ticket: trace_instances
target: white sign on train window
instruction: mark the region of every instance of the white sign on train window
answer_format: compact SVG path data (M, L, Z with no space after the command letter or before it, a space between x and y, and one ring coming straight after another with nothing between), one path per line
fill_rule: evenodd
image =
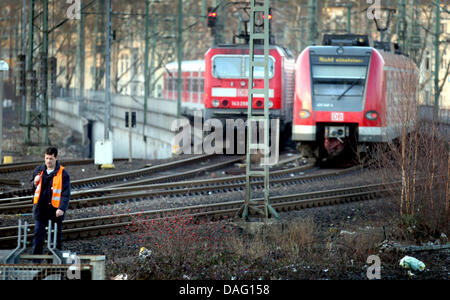
M365 79L367 70L367 66L349 66L331 65L333 66L325 65L316 65L312 67L313 74L313 78L316 79L330 78L337 79Z

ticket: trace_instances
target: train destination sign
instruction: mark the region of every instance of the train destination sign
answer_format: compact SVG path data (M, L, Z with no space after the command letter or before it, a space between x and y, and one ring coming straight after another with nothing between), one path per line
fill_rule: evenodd
M332 64L353 65L367 65L369 62L369 56L361 56L357 57L353 56L333 56L313 55L315 56L311 56L312 65L313 64Z

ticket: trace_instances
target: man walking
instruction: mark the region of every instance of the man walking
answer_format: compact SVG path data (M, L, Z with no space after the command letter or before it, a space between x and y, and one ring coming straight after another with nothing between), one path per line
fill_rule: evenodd
M56 248L62 251L62 225L69 202L70 198L70 177L67 171L60 164L57 160L58 149L50 147L45 150L45 163L37 167L33 173L33 187L34 191L33 204L33 213L35 222L34 237L32 254L42 254L46 232L45 228L48 226L48 221L51 220L53 224L57 224L57 241Z

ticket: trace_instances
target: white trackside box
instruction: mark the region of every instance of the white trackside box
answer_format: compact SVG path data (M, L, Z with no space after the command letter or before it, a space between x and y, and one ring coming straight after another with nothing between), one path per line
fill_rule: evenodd
M94 163L97 165L101 165L112 164L113 162L113 151L112 144L111 140L99 140L95 142L95 146Z

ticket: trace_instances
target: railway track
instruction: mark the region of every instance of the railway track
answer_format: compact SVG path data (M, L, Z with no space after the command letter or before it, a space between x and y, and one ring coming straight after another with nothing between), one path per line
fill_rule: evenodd
M204 161L215 158L217 155L202 155L153 166L127 172L122 172L103 176L71 181L71 185L72 189L92 188L97 186L120 181L122 182L127 181L126 183L120 184L124 186L135 184L128 181L145 176L149 176L158 172L170 170L192 164L198 164ZM222 168L233 164L241 160L241 157L231 157L217 163L208 165L208 166L177 174L162 176L156 178L144 179L150 182L167 181L172 181L181 178L195 175L201 172ZM28 188L0 193L0 199L32 195L32 188ZM139 180L135 182L139 185Z
M178 216L200 218L220 219L226 216L233 218L241 208L245 201L230 201L220 203L190 206L167 209L145 211L125 214L113 215L70 220L64 221L64 226L63 235L65 240L70 240L105 235L126 227L132 224L133 220L157 220L168 217ZM400 182L393 183L385 183L316 192L301 193L278 196L271 197L271 206L279 212L329 205L373 199L389 195L393 190L400 188ZM17 226L0 227L0 248L14 244L17 240ZM252 201L257 208L262 207L264 199L260 198ZM32 238L32 233L28 233L29 238ZM30 225L30 232L34 226Z
M28 162L24 162L7 164L0 166L0 174L1 174L24 171L30 170L34 170L35 167L43 163L43 161L30 161ZM77 160L65 160L61 161L61 164L66 166L71 165L79 165L92 164L94 163L94 159L81 159ZM114 159L115 162L128 160L126 159Z
M182 197L216 192L241 191L245 189L245 176L232 176L219 178L156 184L149 185L124 187L75 192L68 206L72 209L133 201L137 201L165 196L175 196ZM304 166L271 172L271 186L276 187L322 180L351 173L360 170L360 167L354 167L342 170L318 174L293 176L313 167L309 164ZM0 199L0 215L30 212L32 208L31 197L27 197L4 199ZM251 184L254 189L256 189L264 186L263 178L254 178Z

